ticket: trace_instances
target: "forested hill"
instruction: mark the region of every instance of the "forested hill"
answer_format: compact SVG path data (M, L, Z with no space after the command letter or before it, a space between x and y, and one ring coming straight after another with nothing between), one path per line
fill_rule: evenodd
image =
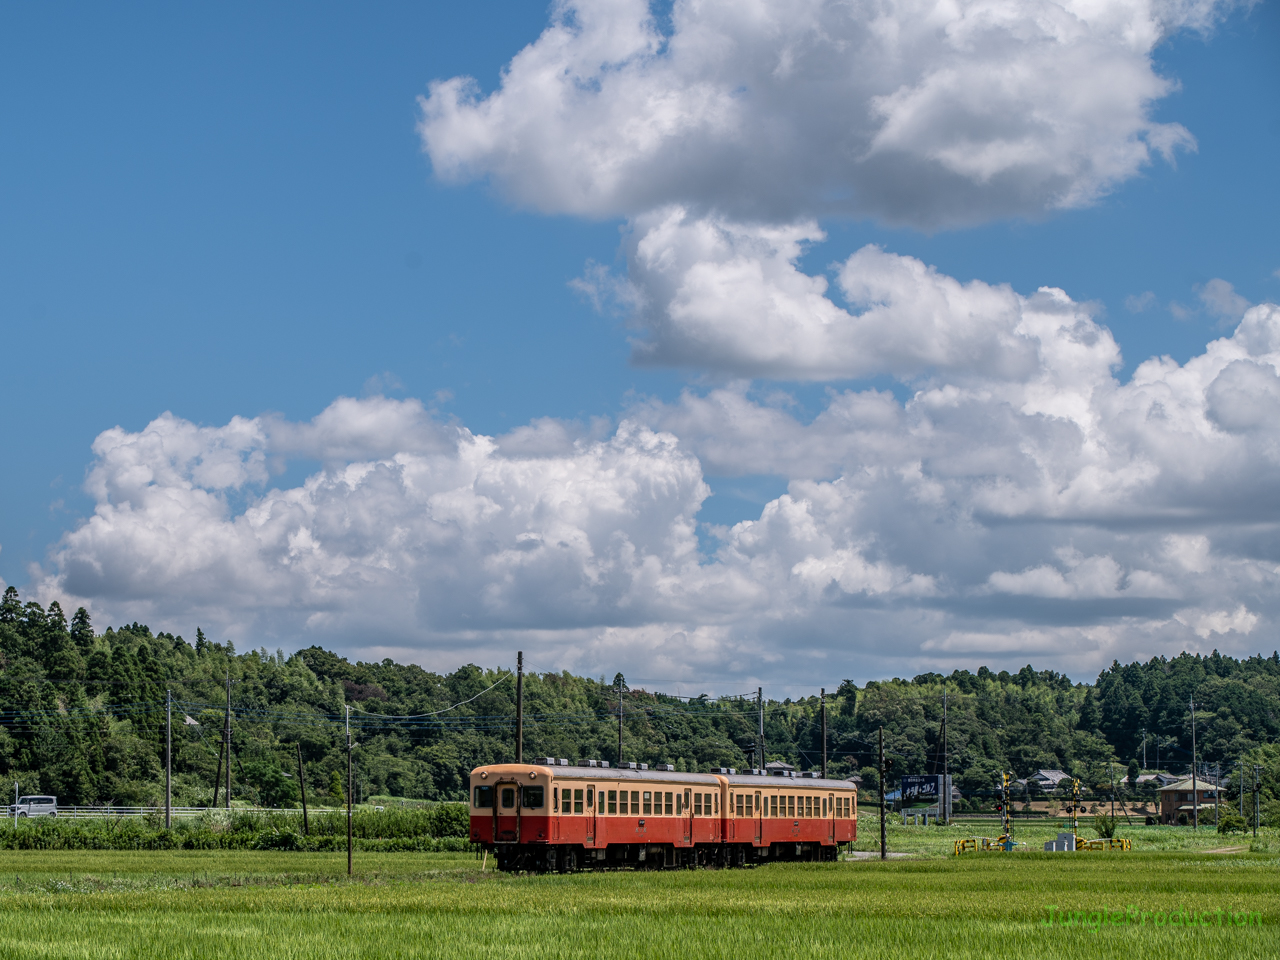
M345 767L343 721L348 706L356 739L356 784L363 795L459 800L467 771L481 762L510 760L514 751L515 684L507 671L467 665L445 676L395 662L353 663L316 646L288 655L263 649L241 653L198 632L194 643L135 624L96 633L83 608L68 621L59 604L24 603L12 587L0 602L0 770L24 792L53 792L64 803L155 803L162 797L166 692L172 694L175 804L203 805L213 797L228 678L232 680L233 797L265 805L285 805L297 800L296 752L300 744L311 797L336 803ZM1090 686L1049 671L957 671L946 677L949 765L966 794L988 792L997 771L1060 768L1105 783L1104 763L1141 760L1145 730L1147 767L1184 772L1191 757L1190 698L1196 699L1198 756L1229 769L1246 753L1268 766L1269 796L1280 762L1273 744L1280 727L1280 656L1234 659L1216 654L1111 666ZM679 770L750 766L758 729L754 699L685 699L628 687L622 677L593 680L564 673L525 676L525 755L617 761L618 689L621 684L625 760L674 763ZM928 674L856 686L838 678L814 676L815 697L766 702L766 755L806 770L817 766L821 753L817 687L828 688L830 770L841 777L874 764L876 732L881 725L897 772L933 772L939 760L944 677Z

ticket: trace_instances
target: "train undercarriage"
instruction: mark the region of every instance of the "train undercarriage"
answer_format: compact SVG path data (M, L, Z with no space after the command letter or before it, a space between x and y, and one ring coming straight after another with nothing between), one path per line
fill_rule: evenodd
M774 862L833 862L838 858L838 846L813 842L781 842L763 848L747 844L702 844L691 847L677 847L671 844L611 844L604 848L590 848L569 844L531 844L499 843L492 847L498 869L506 872L567 873L589 870L624 869L650 870L712 868L742 868Z

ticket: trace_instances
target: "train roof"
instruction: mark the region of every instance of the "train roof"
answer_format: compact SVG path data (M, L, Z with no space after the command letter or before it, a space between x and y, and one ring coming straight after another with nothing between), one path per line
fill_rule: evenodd
M767 776L747 774L737 774L724 777L732 787L742 786L757 789L774 789L787 790L791 789L856 790L856 785L849 781L806 777L795 777Z
M693 785L712 785L717 783L715 775L672 771L577 765L556 765L532 763L517 764L498 764L482 765L472 770L473 774L482 770L494 770L505 773L535 770L552 774L555 778L562 778L625 781L653 781L685 783Z
M531 770L552 774L556 778L588 779L604 781L651 782L679 783L703 786L719 785L722 780L733 786L743 786L755 789L785 789L856 790L856 785L846 780L835 780L801 776L791 777L769 776L754 774L723 774L716 772L701 773L567 764L513 763L509 764L487 764L476 767L471 774L484 770L492 770L498 773L521 773Z

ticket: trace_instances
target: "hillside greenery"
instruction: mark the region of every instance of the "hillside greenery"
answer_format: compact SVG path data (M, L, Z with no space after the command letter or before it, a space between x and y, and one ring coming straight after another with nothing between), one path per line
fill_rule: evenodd
M236 649L196 631L195 642L136 623L96 632L84 608L68 619L60 605L23 601L11 586L0 603L0 776L26 793L55 793L63 805L162 803L166 696L173 697L174 804L208 806L217 776L229 678L231 684L232 797L236 802L283 808L299 801L297 758L301 753L309 803L337 805L345 798L345 716L350 709L357 799L379 796L435 801L463 799L468 771L478 764L514 759L515 685L509 671L467 664L446 675L395 662L354 663L316 646L292 653ZM877 736L881 726L894 774L941 772L944 685L946 693L946 754L957 785L968 797L988 796L1001 769L1023 777L1041 768L1072 772L1099 794L1144 768L1186 772L1191 756L1191 698L1196 702L1197 758L1228 773L1242 760L1262 766L1262 804L1271 820L1280 820L1280 655L1236 660L1216 653L1110 666L1090 685L1028 666L1015 673L980 669L865 683L815 676L827 690L829 772L839 777L861 772L866 795L875 796ZM560 672L525 675L525 756L617 760L619 691L623 716L623 759L693 770L753 766L758 721L754 698L683 698L628 686L623 677L590 679ZM766 759L815 770L823 751L817 695L799 700L765 700Z

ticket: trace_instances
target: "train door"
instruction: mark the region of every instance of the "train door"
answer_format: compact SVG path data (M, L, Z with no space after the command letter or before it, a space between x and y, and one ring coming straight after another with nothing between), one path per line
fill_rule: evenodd
M589 785L586 789L586 805L584 811L586 817L585 830L585 838L587 843L594 843L596 828L596 805L595 788Z
M560 840L560 796L561 792L559 787L555 786L553 780L552 789L551 832L552 839L556 841Z
M827 806L828 840L834 843L836 828L834 794L829 794L827 800Z
M495 842L516 842L519 836L520 801L518 784L513 781L495 783L495 794L493 836Z
M754 794L755 823L754 826L754 839L757 846L762 842L763 813L761 792L757 791Z

